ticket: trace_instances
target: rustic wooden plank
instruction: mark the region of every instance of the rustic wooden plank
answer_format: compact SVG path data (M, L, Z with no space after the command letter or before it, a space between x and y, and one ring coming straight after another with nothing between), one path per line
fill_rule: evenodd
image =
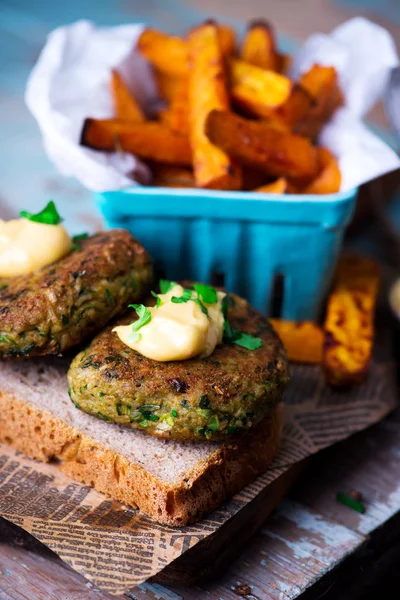
M92 583L88 582L81 576L57 559L0 542L0 600L38 600L51 598L53 600L112 600L116 598L95 588Z
M361 546L366 538L321 516L315 511L295 502L285 501L268 519L264 528L256 534L239 559L233 563L228 570L218 581L217 586L211 583L197 587L192 590L177 590L187 600L205 600L222 597L226 600L237 600L238 594L234 590L241 586L250 588L252 594L247 597L262 600L292 599L297 597L348 554Z
M343 524L361 534L367 535L398 513L400 508L400 410L398 410L381 423L355 436L337 447L331 448L317 458L319 464L325 467L319 470L319 476L315 477L316 465L309 471L292 493L292 497L314 509L328 518ZM357 513L335 501L337 491L348 491L355 490L360 491L365 501L366 511L364 515Z

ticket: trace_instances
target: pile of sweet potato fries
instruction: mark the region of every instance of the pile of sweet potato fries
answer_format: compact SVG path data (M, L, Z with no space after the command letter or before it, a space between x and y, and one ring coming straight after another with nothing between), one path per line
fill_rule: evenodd
M100 120L87 117L82 131L81 145L103 151L121 151L134 154L150 164L153 176L152 185L170 187L193 187L221 190L251 190L255 192L324 194L337 192L342 181L337 159L326 149L315 145L320 130L343 102L334 67L315 65L295 83L286 75L291 59L278 51L273 30L267 22L252 22L239 46L232 28L209 21L189 31L185 38L175 37L150 28L145 29L138 40L137 51L151 63L159 95L164 105L151 115L140 106L117 71L111 73L111 88L114 101L114 118Z

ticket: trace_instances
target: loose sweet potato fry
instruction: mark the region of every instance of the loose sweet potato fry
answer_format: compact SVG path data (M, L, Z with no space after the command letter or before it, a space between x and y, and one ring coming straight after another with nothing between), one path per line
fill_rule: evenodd
M193 171L190 169L161 164L154 163L149 165L151 169L153 178L152 185L164 187L175 187L182 188L195 187L194 176Z
M213 24L207 23L191 31L188 38L189 60L191 67L189 75L189 116L190 138L193 155L193 163L196 183L197 187L217 189L241 189L241 170L224 150L213 145L207 137L204 129L207 116L213 109L222 110L228 109L229 103L227 91L223 57L218 39L217 27Z
M189 135L189 121L188 90L188 82L186 79L182 79L178 88L169 106L160 113L160 121L173 131L180 133L183 135Z
M173 132L160 123L152 122L137 123L125 120L109 119L100 120L89 118L84 121L80 144L93 149L111 152L118 150L134 154L141 158L170 164L185 165L191 165L192 155L188 138Z
M268 118L270 116L273 109L283 104L289 97L292 86L291 81L286 77L270 70L266 70L248 63L239 59L230 59L229 63L231 88L231 95L234 102L237 106L252 115Z
M303 190L303 193L308 194L326 194L335 193L340 190L341 182L341 172L337 160L328 149L322 147L318 149L320 169L319 173L315 179Z
M258 20L250 23L244 38L241 50L241 58L245 61L253 65L266 69L274 71L278 71L280 66L280 57L276 48L275 35L272 26L266 20Z
M282 177L268 184L259 187L253 190L254 192L263 193L286 194L288 190L288 184L287 180L283 177Z
M158 71L174 77L178 77L187 76L189 72L187 43L184 39L166 34L158 30L150 28L146 28L139 38L137 46L139 52L149 60ZM227 56L233 54L235 49L236 41L235 33L231 27L223 25L216 25L218 32L218 40L220 44L222 54Z
M153 73L155 80L158 93L161 99L168 103L172 102L182 83L186 78L173 76L165 72L154 69Z
M145 121L145 117L139 105L135 99L131 94L120 74L116 70L112 70L111 81L111 87L114 105L115 117L119 119L126 119L138 122L142 122Z
M334 386L343 386L361 383L367 374L370 362L374 335L374 313L380 278L379 267L375 262L368 258L353 256L345 256L340 259L337 269L333 289L329 298L324 328L324 347L323 364L326 380Z
M308 139L296 135L285 133L275 129L265 122L246 120L228 111L213 110L208 116L205 127L206 133L211 142L242 163L259 169L272 176L295 178L314 178L318 171L318 163L317 152Z
M286 321L278 319L270 319L271 324L281 339L286 349L289 360L301 363L322 363L324 335L322 329L315 323L306 321L302 322Z

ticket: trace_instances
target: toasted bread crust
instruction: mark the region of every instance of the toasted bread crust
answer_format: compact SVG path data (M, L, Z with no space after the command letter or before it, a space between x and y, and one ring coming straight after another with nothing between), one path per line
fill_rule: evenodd
M238 491L253 480L256 475L266 470L278 448L282 426L282 406L278 407L274 414L236 442L212 445L215 449L208 460L201 464L178 483L171 484L161 480L151 474L143 467L133 463L123 456L102 446L93 439L46 411L42 411L32 404L19 400L5 393L0 393L0 442L4 442L32 457L46 462L57 458L59 468L72 477L126 504L136 507L160 523L173 526L182 526L197 521L206 513L218 507L225 499Z

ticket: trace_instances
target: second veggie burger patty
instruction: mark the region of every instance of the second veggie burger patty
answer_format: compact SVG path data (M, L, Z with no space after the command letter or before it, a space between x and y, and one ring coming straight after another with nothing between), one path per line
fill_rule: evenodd
M234 344L223 343L208 357L172 362L161 362L149 359L127 347L112 330L112 325L97 336L89 346L75 357L69 370L68 377L71 398L77 407L106 421L120 423L158 437L187 441L220 440L249 429L273 411L282 398L283 390L288 379L287 359L282 344L267 320L244 300L234 295L230 296L229 321L234 328L262 339L262 347L252 351ZM129 324L136 316L132 314L117 324Z
M100 330L114 317L124 311L128 302L135 302L147 292L152 280L152 269L150 257L141 245L125 230L114 230L100 233L79 241L78 247L62 259L29 275L16 276L9 279L0 279L0 358L16 358L60 353Z

